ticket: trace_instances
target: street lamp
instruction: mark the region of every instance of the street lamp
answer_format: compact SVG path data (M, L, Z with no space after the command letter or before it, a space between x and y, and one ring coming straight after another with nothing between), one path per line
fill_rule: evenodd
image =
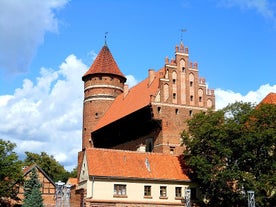
M56 198L56 207L61 207L62 205L63 190L64 186L65 183L60 181L59 181L55 183L56 187L56 196L55 194Z
M71 185L69 184L67 184L63 187L65 187L64 192L65 190L65 203L64 201L65 206L71 207L70 206L70 195Z
M255 207L255 200L254 191L247 191L248 197L248 207Z
M191 189L185 188L185 196L184 194L185 198L185 201L186 207L191 207Z

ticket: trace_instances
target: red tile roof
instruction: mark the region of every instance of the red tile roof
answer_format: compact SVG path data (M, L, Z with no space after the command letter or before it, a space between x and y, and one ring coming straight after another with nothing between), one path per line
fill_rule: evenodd
M261 102L261 103L272 104L276 104L276 93L272 93L272 92L268 94Z
M156 153L144 153L132 151L128 151L105 149L90 148L86 149L86 153L88 166L88 172L90 176L98 176L124 178L148 179L159 180L169 180L190 181L190 180L183 170L180 157L176 156Z
M155 73L155 77L153 81L149 85L149 78L147 78L135 86L131 88L127 92L121 94L117 97L104 115L99 121L97 125L95 126L94 131L95 131L105 126L138 110L144 108L142 107L148 106L151 102L151 98L152 96L156 96L158 91L159 85L159 79L161 76L164 69L165 68L163 68L156 72Z
M120 76L126 79L123 74L120 70L111 53L107 45L104 45L93 63L89 69L83 76L83 78L86 76L94 74L112 74Z
M75 178L70 177L70 179L69 177L66 184L72 185L73 186L78 184L78 180L79 179Z

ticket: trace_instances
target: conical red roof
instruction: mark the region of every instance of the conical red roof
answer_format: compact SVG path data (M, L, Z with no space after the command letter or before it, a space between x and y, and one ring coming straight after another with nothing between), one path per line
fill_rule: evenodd
M270 93L260 102L263 103L272 104L276 104L276 93L270 92L272 93Z
M93 63L89 69L83 76L83 78L86 76L96 74L111 74L123 77L125 79L126 79L122 72L120 70L111 53L107 45L104 45Z

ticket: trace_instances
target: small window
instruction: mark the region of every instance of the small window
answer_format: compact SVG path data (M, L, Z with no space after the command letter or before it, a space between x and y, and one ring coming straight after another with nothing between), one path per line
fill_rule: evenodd
M151 186L144 186L144 196L147 197L151 196Z
M158 114L162 113L161 112L161 107L157 107Z
M193 85L193 81L190 81L190 87L194 86Z
M97 119L98 117L99 119L97 111L95 114L95 118Z
M190 99L190 101L193 101L193 96L191 94Z
M175 148L175 147L170 146L170 154L174 154Z
M179 109L175 109L175 114L179 114Z
M173 99L176 99L176 93L173 93Z
M165 186L160 186L160 197L167 197L167 187Z
M114 195L117 196L126 196L126 185L116 184L114 184Z
M202 102L202 97L200 95L199 100L199 102Z
M173 84L177 83L176 82L176 79L173 79Z
M182 72L185 72L185 67L182 67Z
M175 197L178 198L182 197L182 187L175 187Z
M193 115L193 111L191 109L189 112L189 116L192 117Z

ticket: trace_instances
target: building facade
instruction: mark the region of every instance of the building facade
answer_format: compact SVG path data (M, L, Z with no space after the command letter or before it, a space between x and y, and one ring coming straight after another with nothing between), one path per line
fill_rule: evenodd
M193 200L198 195L194 185L186 175L183 161L181 158L184 148L181 138L181 132L187 127L186 122L196 113L215 109L215 99L214 90L208 89L204 78L199 77L198 63L190 61L188 48L181 42L179 46L175 46L175 58L170 60L165 58L164 65L160 70L149 69L147 78L130 89L125 83L126 79L114 59L106 43L89 69L83 76L84 86L83 121L82 149L79 153L78 162L78 186L76 191L82 194L82 206L181 206L185 205L184 192L186 188L193 188ZM179 173L176 177L175 172Z

